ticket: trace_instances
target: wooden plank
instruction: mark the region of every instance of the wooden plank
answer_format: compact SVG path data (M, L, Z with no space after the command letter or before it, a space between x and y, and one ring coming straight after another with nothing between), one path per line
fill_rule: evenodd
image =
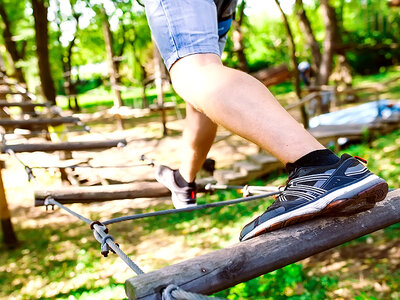
M135 182L135 183L112 185L81 187L65 187L61 189L53 189L41 191L35 191L35 206L39 206L44 205L44 201L48 196L52 196L54 199L63 204L76 203L88 203L124 199L147 198L155 198L169 196L171 192L164 186L157 182Z
M0 126L9 127L19 128L20 127L25 127L35 125L49 125L54 126L64 124L79 123L81 119L74 117L60 117L56 118L39 118L23 119L19 120L5 119L0 119Z
M281 64L283 65L276 66L261 70L251 74L254 77L263 83L265 86L270 87L268 86L274 85L287 81L291 76L292 75L288 68L286 64Z
M153 104L149 105L149 109L152 111L156 111L169 110L176 109L176 103L172 102L167 102L163 103L163 106L161 106L157 104Z
M25 102L13 102L2 100L0 100L0 107L11 107L15 106L16 107L30 108L39 107L48 107L51 106L47 103L41 103Z
M262 235L241 243L197 257L154 271L128 279L125 284L125 289L129 299L152 300L157 300L161 299L160 291L169 284L174 284L187 291L205 294L211 294L225 289L280 268L354 239L391 225L400 221L400 190L396 190L389 193L385 200L379 203L371 210L355 215L347 217L329 217L316 219Z
M7 149L10 149L16 153L41 151L42 152L67 151L80 151L93 150L106 149L119 146L125 146L127 143L125 139L118 139L116 140L94 141L65 142L51 143L27 143L23 144L3 145L1 148L2 153L6 153Z
M355 124L333 125L320 125L314 128L308 129L309 132L317 139L321 139L331 137L336 137L334 138L343 137L362 137L366 130L371 130L375 129L374 124Z
M313 92L307 95L299 101L295 103L288 105L284 108L287 110L291 110L307 103L314 99L321 94L319 93L321 92Z

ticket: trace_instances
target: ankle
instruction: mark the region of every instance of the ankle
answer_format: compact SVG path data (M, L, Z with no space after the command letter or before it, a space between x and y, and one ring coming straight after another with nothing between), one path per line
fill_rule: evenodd
M340 159L337 155L330 150L328 149L324 149L320 150L316 150L309 153L296 160L294 163L288 163L286 166L287 169L290 169L296 166L297 167L323 166L332 165L338 163Z
M194 178L193 180L187 179L182 175L179 169L178 170L174 170L173 173L176 184L181 187L186 187L194 184Z

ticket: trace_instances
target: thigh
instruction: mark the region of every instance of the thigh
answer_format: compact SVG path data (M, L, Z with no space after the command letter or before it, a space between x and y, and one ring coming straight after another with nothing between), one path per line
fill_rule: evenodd
M218 30L217 9L213 0L147 0L145 4L147 19L157 45L168 69L179 59L188 55L203 53L213 53L220 55Z

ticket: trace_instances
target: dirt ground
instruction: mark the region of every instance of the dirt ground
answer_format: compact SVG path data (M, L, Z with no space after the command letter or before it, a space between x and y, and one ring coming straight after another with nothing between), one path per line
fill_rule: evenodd
M180 147L180 134L184 125L184 121L174 119L168 122L168 127L174 135L162 138L160 125L159 121L150 122L144 125L139 125L127 130L110 132L108 127L101 130L94 128L92 133L82 134L71 134L69 141L97 140L126 138L129 143L126 147L94 152L73 152L73 157L79 159L91 158L90 163L94 166L123 166L140 164L140 155L145 154L150 158L175 168L179 165ZM6 167L3 171L3 176L9 207L11 211L13 223L26 228L42 228L47 225L57 223L76 223L78 227L82 224L73 217L58 209L54 212L48 214L43 207L34 207L34 190L45 190L51 187L62 187L59 172L55 169L33 169L36 179L28 182L23 165L14 157L3 154L2 159L6 161ZM189 247L183 237L175 239L173 244L160 232L153 233L156 238L152 241L141 240L135 247L135 252L145 253L151 242L154 246L154 240L158 242L157 250L142 261L142 265L152 265L148 260L160 260L161 265L186 259L203 253L205 249ZM235 161L243 159L247 156L258 152L260 148L220 128L217 135L217 141L208 156L216 160L218 169L227 168ZM88 204L75 204L68 206L72 209L85 216L98 215L106 219L119 212L128 214L133 210L147 207L158 203L169 204L170 198L161 198L159 199L145 199L127 200ZM79 173L84 177L95 179L104 178L110 179L120 182L126 182L148 180L154 180L154 168L149 166L128 168L90 169L79 169ZM31 167L39 166L60 165L58 153L50 153L36 152L17 154L18 158L25 164ZM37 142L41 139L35 138L26 140L20 139L10 139L9 143ZM86 236L90 237L91 233L88 231ZM172 249L179 249L182 251L172 251Z

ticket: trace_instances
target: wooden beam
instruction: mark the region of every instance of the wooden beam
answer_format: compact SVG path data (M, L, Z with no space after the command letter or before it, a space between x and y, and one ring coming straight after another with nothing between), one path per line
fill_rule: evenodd
M54 199L62 204L83 203L89 203L115 200L144 198L157 198L170 196L170 191L163 185L155 181L144 181L142 182L137 182L125 184L79 187L65 187L57 189L50 189L35 191L35 206L43 206L46 198L50 196ZM204 181L197 184L198 192L205 192L205 185L210 182Z
M13 102L2 100L0 100L0 107L14 107L12 106L19 107L29 108L40 107L49 107L51 106L47 103L42 103L24 102Z
M7 127L15 127L13 128L25 127L35 125L49 125L54 126L64 124L79 123L80 119L79 118L71 117L59 117L57 118L39 118L23 119L19 120L5 119L0 119L0 126Z
M304 98L297 102L286 106L285 109L286 110L291 110L307 103L314 99L321 94L318 92L312 92L304 97Z
M377 124L372 123L368 124L354 124L332 125L320 125L316 127L307 130L317 139L331 138L348 137L362 137L367 130L373 130L377 129Z
M125 139L119 139L117 140L93 141L65 142L51 143L30 143L20 144L2 145L1 150L2 153L6 153L7 149L11 149L14 153L42 151L43 152L66 151L82 151L91 150L106 149L119 146L125 146L127 143Z
M286 228L265 234L227 248L219 250L173 265L128 279L125 284L125 289L129 299L152 300L161 299L160 291L169 284L174 284L187 291L205 294L211 294L225 289L280 268L354 239L391 225L400 221L400 190L396 190L389 193L385 200L379 203L371 210L355 215L347 217L330 217L320 218L290 226Z
M143 198L152 198L169 196L170 192L166 187L157 182L135 182L135 183L112 185L81 187L66 187L58 189L54 189L39 191L35 191L35 206L40 206L44 205L44 200L50 196L54 199L63 204L100 202L113 200Z

